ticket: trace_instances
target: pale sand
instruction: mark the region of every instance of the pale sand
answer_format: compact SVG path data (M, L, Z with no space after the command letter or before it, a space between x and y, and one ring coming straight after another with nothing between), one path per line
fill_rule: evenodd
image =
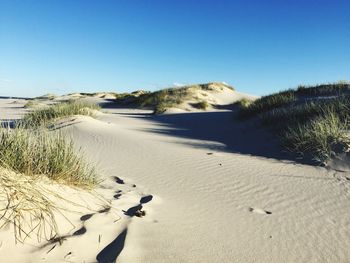
M90 160L96 163L107 180L98 192L111 202L112 210L107 213L95 213L86 223L87 233L70 238L61 246L57 245L51 252L47 253L48 249L34 251L24 250L29 254L21 254L22 249L10 242L4 242L4 237L11 238L9 231L1 231L0 259L9 262L106 262L118 255L118 262L350 262L350 217L348 212L350 208L350 182L346 177L346 173L339 173L322 168L298 164L288 161L281 161L272 139L262 131L236 122L229 111L213 111L198 113L167 114L160 116L148 115L150 111L110 108L96 118L80 117L67 119L61 130L72 136L78 147L82 147ZM143 206L147 216L141 218L124 215L123 211L138 204L141 197L149 194L153 195L153 199ZM85 207L79 215L67 214L76 227L72 233L81 227L80 216L90 212ZM82 200L89 200L95 210L103 204L80 190ZM114 200L113 195L117 189L122 189L122 197ZM112 176L117 176L126 181L124 185L117 184ZM103 237L99 244L98 236L102 233ZM71 252L67 259L63 257ZM64 190L68 193L74 190ZM66 196L74 197L72 193Z

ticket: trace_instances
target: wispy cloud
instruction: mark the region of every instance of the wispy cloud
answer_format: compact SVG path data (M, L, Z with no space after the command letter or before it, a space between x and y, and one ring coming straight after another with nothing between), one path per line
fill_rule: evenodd
M8 83L12 82L12 80L4 78L0 78L0 82L3 82Z

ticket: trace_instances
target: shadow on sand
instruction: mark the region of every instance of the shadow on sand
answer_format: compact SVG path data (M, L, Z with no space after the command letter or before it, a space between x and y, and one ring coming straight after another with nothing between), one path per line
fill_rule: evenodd
M118 235L116 239L114 240L99 253L96 258L98 263L113 263L115 262L122 251L124 247L126 237L127 233L127 229L125 229L122 233Z
M221 151L248 155L274 159L306 164L315 164L314 162L304 159L299 159L287 152L282 148L276 135L269 130L258 125L256 121L240 121L235 118L234 111L222 111L187 113L166 114L162 115L142 114L136 114L118 113L132 118L142 118L159 124L159 129L150 129L142 130L147 132L163 134L176 137L190 139L194 142L184 141L185 144L204 149Z

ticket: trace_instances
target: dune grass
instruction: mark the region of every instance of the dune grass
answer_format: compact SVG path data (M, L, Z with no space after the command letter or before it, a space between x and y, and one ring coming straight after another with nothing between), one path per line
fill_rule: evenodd
M15 241L24 242L26 238L30 238L33 232L40 243L43 238L48 240L58 236L58 229L55 218L54 213L57 208L49 197L55 196L62 199L59 193L50 191L46 186L52 180L58 183L85 189L92 189L98 182L94 167L90 166L84 159L80 151L75 150L72 140L66 140L62 134L55 132L50 132L45 129L26 129L22 128L8 129L0 128L0 135L0 229L12 224ZM43 183L47 178L47 184Z
M206 110L210 105L208 102L203 100L204 101L200 101L197 103L193 104L193 107L198 108L196 109Z
M253 117L257 117L263 125L272 128L273 131L280 136L281 144L288 150L301 156L313 159L321 163L323 163L332 157L332 153L337 152L334 148L340 149L344 152L349 146L350 142L348 133L350 116L350 103L349 84L345 83L337 83L333 84L318 85L313 87L299 87L295 90L289 90L263 97L253 102L247 106L242 103L239 105L238 118L245 119Z
M66 102L55 104L46 108L37 109L25 115L21 123L22 126L29 128L34 128L42 126L46 126L58 118L67 117L75 115L83 115L94 116L94 110L98 110L101 108L95 104L77 101L69 101L71 102Z
M309 121L302 124L300 123L288 127L283 136L282 143L285 148L302 156L306 154L310 154L315 161L323 162L331 158L335 153L343 152L347 149L350 142L350 137L347 131L349 124L348 120L344 121L340 119L337 113L330 111Z
M307 96L330 96L334 95L336 96L343 95L350 92L350 85L348 82L344 81L340 81L340 82L332 84L325 84L313 86L309 86L301 85L296 89L295 93L300 96L300 95Z
M287 105L295 101L296 99L295 94L291 91L287 90L289 91L285 91L270 95L262 97L254 101L255 102L249 103L241 104L241 108L239 112L239 117L242 118L247 118L252 117L263 112L266 112L273 109Z
M228 85L221 83L214 83L199 84L195 85L188 85L181 87L163 89L158 91L152 92L148 92L140 91L134 94L121 94L116 96L116 102L122 103L126 102L129 104L134 104L139 107L146 107L154 109L154 114L159 114L163 113L168 109L176 106L182 103L188 99L191 99L195 92L201 90L205 91L209 91L222 90L224 85L228 89L234 90L234 88ZM203 104L198 104L199 107L210 106ZM201 101L197 102L200 103Z
M99 181L94 167L86 162L80 150L75 149L72 141L59 132L50 132L45 126L56 119L77 114L92 115L92 110L100 109L96 105L78 102L66 102L33 111L27 114L19 125L12 129L0 128L0 229L12 224L16 241L23 242L34 233L40 243L42 237L48 240L58 236L58 231L55 219L54 212L58 207L49 199L53 196L60 199L59 193L51 192L45 185L51 185L52 181L62 184L87 189L91 189L97 185Z
M1 187L0 196L0 229L12 225L14 234L15 242L24 242L34 232L39 243L43 238L48 240L58 235L58 228L55 219L54 213L55 207L52 202L48 199L46 189L41 186L35 178L11 171L0 167L0 183Z
M83 187L87 188L91 187L97 183L95 170L85 162L81 154L76 152L72 141L64 139L64 136L59 133L49 133L48 131L40 129L36 130L32 130L20 128L14 129L0 129L0 166L16 172L24 174L29 176L44 175L51 179L65 184Z
M24 106L24 108L33 108L38 105L38 102L35 100L29 100Z

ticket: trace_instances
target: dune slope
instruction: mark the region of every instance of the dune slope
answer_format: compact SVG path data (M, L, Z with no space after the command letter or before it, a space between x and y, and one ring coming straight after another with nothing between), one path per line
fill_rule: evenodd
M133 219L125 236L125 243L117 262L347 262L350 257L348 248L350 244L349 191L350 184L347 175L310 166L299 165L262 156L254 157L240 149L241 153L235 152L235 143L225 138L233 135L228 132L234 131L238 134L245 134L244 129L232 121L232 116L223 114L214 114L203 123L200 113L193 113L191 125L186 118L187 114L174 114L152 117L136 110L110 110L109 114L99 115L98 120L86 119L66 128L78 144L84 148L87 154L103 168L106 175L117 176L138 187L145 193L151 193L154 197L146 209L146 217ZM206 132L213 133L221 140L205 140L200 130L210 129ZM230 149L227 148L226 139L230 142Z

